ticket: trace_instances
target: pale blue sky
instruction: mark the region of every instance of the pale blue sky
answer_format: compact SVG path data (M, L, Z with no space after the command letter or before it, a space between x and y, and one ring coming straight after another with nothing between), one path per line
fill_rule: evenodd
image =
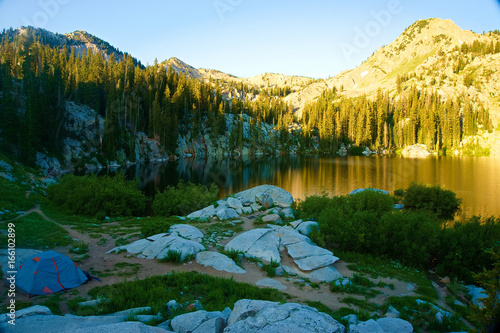
M217 0L152 1L69 0L0 0L0 29L20 26L28 24L44 28L53 32L66 33L78 30L85 30L137 58L144 64L152 64L156 57L160 62L174 56L196 67L213 68L242 77L246 77L268 72L324 78L357 66L368 57L380 46L389 44L407 27L419 19L435 17L452 20L463 29L479 32L500 29L500 1L494 0L420 0L362 0L358 1L320 0L303 1L295 0ZM359 31L364 31L371 35L364 39L359 37ZM377 19L377 14L386 13Z

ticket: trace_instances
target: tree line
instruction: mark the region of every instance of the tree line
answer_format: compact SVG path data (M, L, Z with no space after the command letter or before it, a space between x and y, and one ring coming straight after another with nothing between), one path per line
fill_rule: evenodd
M109 51L116 49L106 44L106 52L94 51L90 48L77 50L73 44L58 45L46 41L47 37L34 28L31 33L21 34L11 29L0 34L0 88L1 96L0 115L1 145L3 149L19 156L27 162L33 162L35 153L44 149L56 154L60 153L66 135L63 124L66 116L66 101L90 106L105 119L103 138L98 132L93 144L105 158L112 160L118 150L124 150L129 160L135 160L136 132L144 132L148 137L158 139L165 152L174 153L179 134L191 140L201 140L201 136L207 134L214 138L220 135L228 135L231 148L240 149L245 144L254 148L261 143L259 125L263 122L273 125L276 130L274 143L286 151L291 144L298 144L303 151L318 150L329 153L336 151L340 142L351 142L359 146L365 145L375 149L392 149L422 142L432 149L456 148L465 136L476 135L480 129L492 130L489 112L480 102L465 95L445 99L435 91L419 90L415 85L399 90L395 96L390 97L388 92L379 90L373 99L366 97L348 98L340 95L336 88L326 90L315 100L306 105L301 119L296 119L292 106L281 98L292 91L290 87L261 89L256 99L223 98L225 83L214 80L200 81L176 72L173 67L155 61L153 65L145 66L129 55ZM469 46L462 46L461 52L496 52L496 46L476 43ZM243 113L252 116L250 137L243 137ZM226 114L234 114L238 122L235 133L226 127ZM288 125L295 121L301 122L302 130L289 134ZM239 82L235 87L251 93L251 89ZM400 77L400 85L409 77Z

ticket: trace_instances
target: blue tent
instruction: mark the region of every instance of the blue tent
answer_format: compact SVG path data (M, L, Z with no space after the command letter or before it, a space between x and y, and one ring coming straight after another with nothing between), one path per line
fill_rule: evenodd
M16 287L24 291L28 296L33 295L41 295L54 293L79 286L88 279L85 275L70 258L54 251L47 251L35 255L28 259L19 267L16 278Z

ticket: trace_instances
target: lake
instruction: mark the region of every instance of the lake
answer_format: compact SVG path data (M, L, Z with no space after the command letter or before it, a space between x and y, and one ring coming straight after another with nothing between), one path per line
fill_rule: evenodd
M435 157L420 159L381 156L363 157L278 156L236 160L232 159L219 160L181 159L177 161L160 164L138 165L127 170L127 177L132 178L139 178L141 188L150 196L169 185L175 185L180 179L205 184L215 183L221 188L220 195L222 197L262 184L270 184L278 186L290 192L294 198L303 199L306 195L319 194L325 191L330 195L345 195L357 188L374 187L392 192L396 189L405 188L412 182L431 184L440 184L445 188L453 191L463 200L461 217L469 217L475 215L500 217L500 158Z

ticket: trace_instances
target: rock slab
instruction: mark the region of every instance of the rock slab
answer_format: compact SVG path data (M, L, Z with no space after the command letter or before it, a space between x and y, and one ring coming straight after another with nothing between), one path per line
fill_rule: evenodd
M207 251L203 251L196 254L196 260L200 265L213 267L215 269L221 271L225 271L231 273L236 273L241 274L247 272L243 268L239 267L232 259L221 253Z

